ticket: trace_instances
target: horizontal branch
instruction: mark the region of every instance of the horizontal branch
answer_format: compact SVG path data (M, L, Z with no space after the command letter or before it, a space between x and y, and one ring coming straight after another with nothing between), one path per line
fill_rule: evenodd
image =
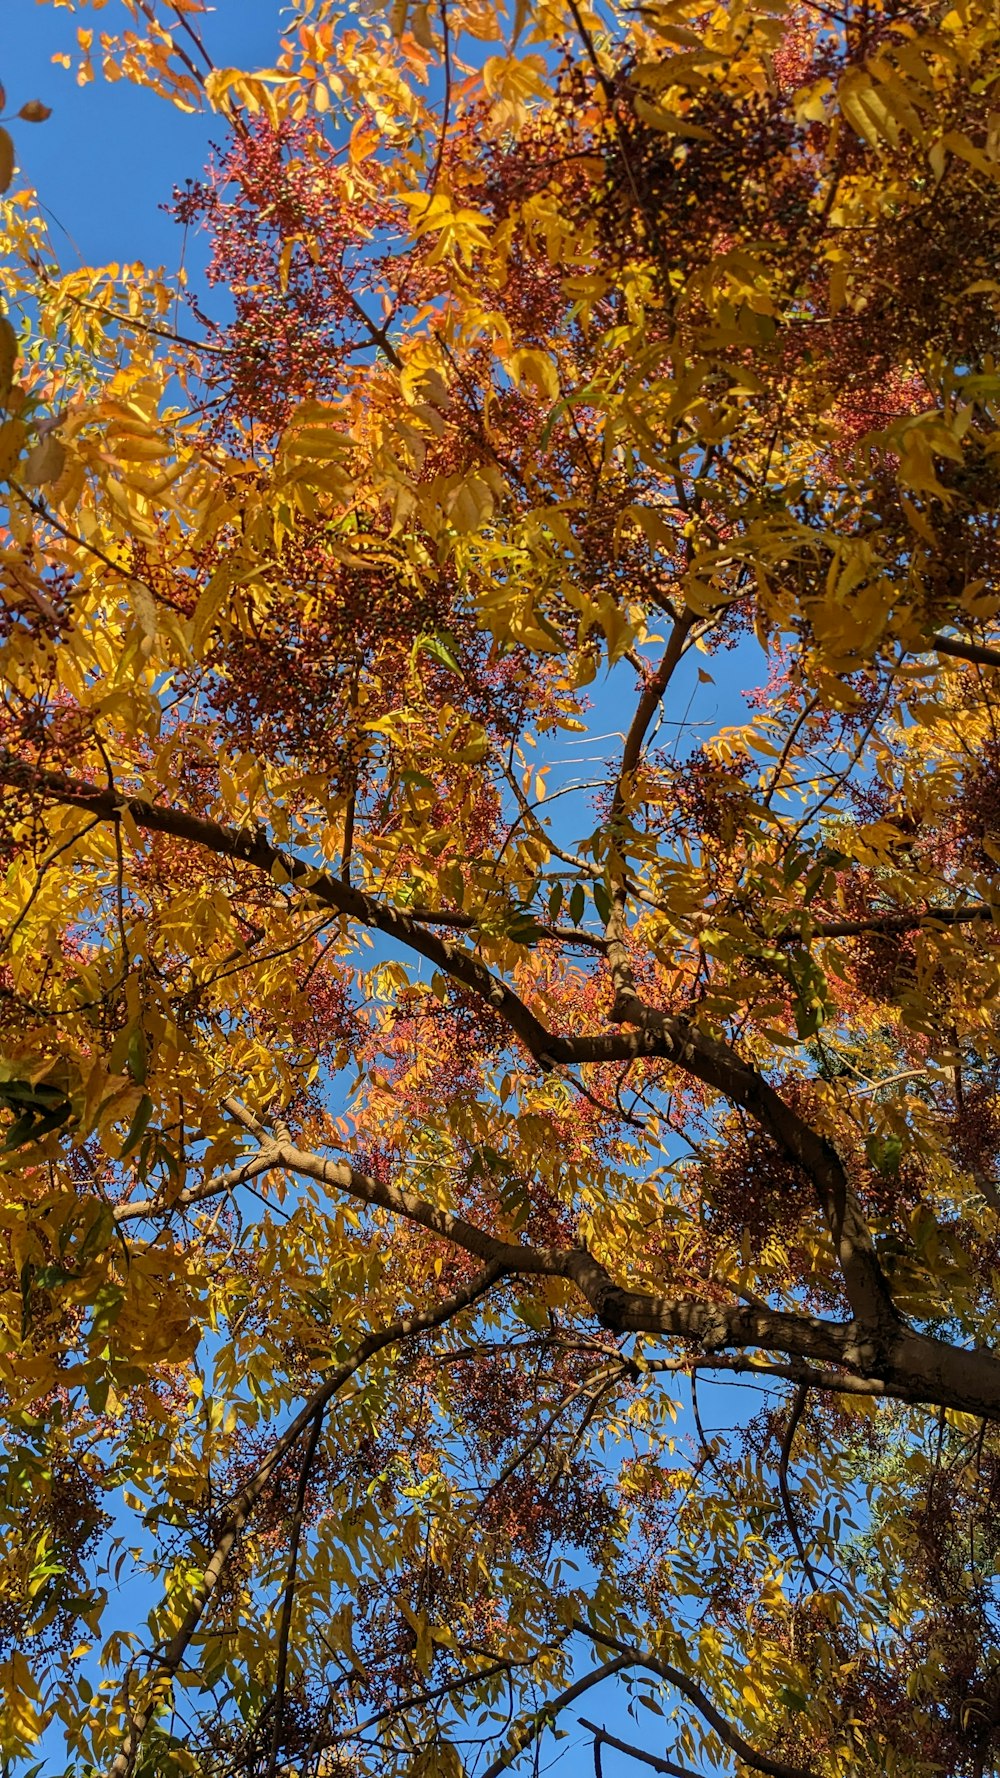
M1000 667L1000 649L981 644L966 642L958 638L938 633L932 638L932 646L936 652L972 663L993 667Z
M539 937L604 954L608 948L605 936L577 927L563 927L542 921L533 921L533 928ZM473 933L482 929L481 923L475 915L449 910L436 910L410 905L405 911L413 922Z
M877 1379L853 1376L835 1371L820 1369L805 1362L772 1363L741 1356L714 1353L708 1356L687 1355L670 1359L645 1361L645 1369L656 1374L664 1372L682 1373L706 1370L715 1370L761 1378L790 1381L826 1392L878 1397L886 1395L885 1386Z
M906 913L868 916L854 920L816 922L810 928L809 937L834 939L876 934L890 934L916 931L927 925L953 926L1000 918L1000 908L986 903L978 903L967 907L931 907ZM799 942L802 935L795 933L776 936L775 943Z

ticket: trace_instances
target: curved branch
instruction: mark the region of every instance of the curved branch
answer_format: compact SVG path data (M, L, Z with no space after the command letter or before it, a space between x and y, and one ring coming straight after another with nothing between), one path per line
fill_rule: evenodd
M498 1012L540 1066L629 1059L641 1054L666 1058L741 1106L777 1139L791 1159L811 1176L832 1236L854 1314L889 1333L901 1325L872 1242L841 1162L832 1147L795 1113L760 1074L727 1045L704 1034L685 1021L646 1006L631 989L629 974L616 967L623 945L614 942L611 959L619 990L613 1018L636 1028L627 1037L565 1038L552 1035L522 999L469 950L427 930L407 913L380 901L272 844L260 829L232 829L200 816L38 769L7 753L0 756L0 780L116 821L125 810L140 829L165 833L252 866L281 882L292 882L319 903L399 941L479 996ZM671 644L678 656L686 630L680 619ZM629 759L641 745L641 733L626 750Z
M746 1110L811 1177L832 1235L855 1319L843 1325L754 1307L725 1308L688 1298L661 1298L620 1289L593 1256L579 1249L545 1250L503 1241L406 1191L381 1184L344 1163L331 1163L280 1141L254 1159L296 1169L421 1224L504 1272L566 1277L576 1284L604 1326L617 1332L652 1332L696 1340L704 1350L757 1347L878 1379L895 1399L941 1405L1000 1419L1000 1361L989 1349L959 1349L908 1328L896 1311L840 1157L732 1047L630 995L620 997L614 1016L631 1027L608 1034L574 1037L553 1036L518 996L469 951L424 931L405 914L274 847L260 831L229 829L209 820L37 769L9 754L0 754L0 782L88 810L110 821L128 813L137 826L173 835L292 883L323 904L389 935L431 961L494 1007L542 1068L656 1057L681 1068ZM174 1200L181 1207L219 1194L220 1182L211 1182ZM154 1204L124 1206L119 1220L149 1212Z
M551 1066L547 1053L548 1032L523 1001L476 957L459 945L428 931L404 911L376 899L271 843L260 828L236 829L180 809L34 767L13 755L0 753L0 783L83 809L110 821L126 813L140 830L162 833L258 869L273 880L291 883L318 902L409 947L493 1006L541 1066Z
M987 1348L958 1348L900 1325L890 1330L863 1320L837 1322L771 1309L762 1304L720 1305L689 1296L661 1296L620 1287L596 1257L583 1248L542 1248L497 1237L457 1213L440 1208L407 1189L378 1180L344 1161L333 1161L278 1140L253 1159L259 1171L281 1166L416 1224L495 1268L498 1276L562 1277L574 1284L602 1326L617 1334L649 1333L694 1342L701 1350L677 1361L666 1360L655 1368L712 1367L780 1376L815 1387L943 1406L1000 1421L1000 1358ZM121 1221L205 1202L233 1188L234 1175L228 1174L178 1195L168 1206L152 1200L121 1206L115 1216ZM728 1350L756 1349L784 1356L790 1363L765 1367L748 1360L717 1356Z
M622 1037L548 1039L548 1052L554 1061L572 1061L625 1059L623 1054L664 1056L747 1111L775 1139L793 1162L802 1167L814 1184L836 1251L854 1315L889 1333L901 1324L869 1232L841 1159L829 1142L817 1133L787 1104L770 1084L729 1045L707 1035L685 1021L646 1005L632 992L620 992L611 1017L634 1028Z
M436 1702L466 1688L503 1674L508 1675L520 1669L531 1666L538 1653L518 1659L507 1657L497 1659L478 1669L472 1669L455 1678L396 1703L385 1706L363 1721L349 1728L325 1734L322 1740L315 1737L310 1749L311 1754L325 1748L345 1745L418 1705ZM558 1639L563 1641L569 1633L565 1628Z
M650 1651L641 1651L604 1632L598 1632L581 1620L574 1619L573 1627L594 1642L616 1650L627 1658L631 1665L641 1667L658 1675L690 1702L718 1736L725 1746L747 1765L770 1778L815 1778L815 1773L809 1768L789 1765L753 1747L719 1711L702 1687L692 1679Z

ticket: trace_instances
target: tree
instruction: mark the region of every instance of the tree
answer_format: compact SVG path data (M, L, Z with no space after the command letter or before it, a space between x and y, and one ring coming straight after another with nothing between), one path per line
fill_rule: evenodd
M97 40L105 71L218 113L225 137L203 181L175 194L179 221L208 228L219 321L142 266L60 270L33 195L9 183L4 203L2 817L3 1390L2 1752L12 1762L61 1729L76 1773L489 1774L530 1768L544 1737L583 1720L598 1773L610 1747L661 1772L983 1774L1000 1771L1000 1361L993 1349L1000 1261L998 425L999 31L991 0L520 5L510 18L466 0L377 11L299 0L271 71L215 69L196 1L125 0L135 28ZM760 685L727 727L688 724L699 683ZM699 1378L750 1383L731 1437L705 1430ZM609 1682L654 1713L629 1741L600 1724ZM147 1626L115 1591L137 1565L156 1590ZM79 78L91 78L94 32L81 29Z

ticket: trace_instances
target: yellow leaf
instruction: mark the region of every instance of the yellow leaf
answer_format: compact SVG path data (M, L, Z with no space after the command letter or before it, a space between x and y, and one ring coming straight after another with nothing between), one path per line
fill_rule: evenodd
M547 353L531 348L516 350L511 356L510 367L513 376L522 388L526 383L534 386L540 395L556 401L560 394L559 380L555 365Z
M21 477L25 485L31 487L39 486L59 480L65 466L66 456L65 448L56 436L50 434L32 447L26 458Z
M877 147L881 134L894 143L898 142L898 128L869 76L861 69L851 68L841 79L838 90L838 98L843 115L872 147Z
M16 466L27 435L26 427L22 421L15 419L9 419L0 426L0 480L8 479Z
M3 1709L0 1715L0 1744L8 1758L27 1751L37 1740L41 1732L42 1724L38 1708L40 1693L25 1656L15 1648L8 1660L0 1666L0 1686L3 1692Z
M13 326L5 316L0 316L0 403L6 403L12 384L14 370L17 358L17 338Z
M408 1778L464 1778L465 1768L459 1752L453 1744L445 1742L440 1742L424 1749L416 1755L410 1764Z

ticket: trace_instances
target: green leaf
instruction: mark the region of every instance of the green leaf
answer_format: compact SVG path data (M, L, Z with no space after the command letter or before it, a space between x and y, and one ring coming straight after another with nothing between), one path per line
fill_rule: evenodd
M29 1080L13 1079L0 1084L0 1104L6 1105L9 1109L28 1108L42 1110L53 1108L58 1104L68 1104L65 1094L58 1088L43 1082L36 1083Z
M114 1213L110 1205L102 1203L80 1247L77 1258L81 1267L96 1254L104 1250L115 1236L116 1228Z
M127 1061L130 1073L137 1084L144 1084L147 1078L148 1066L148 1047L146 1037L141 1025L136 1025L130 1034L127 1050Z
M35 1272L32 1282L33 1287L49 1290L57 1287L61 1284L76 1281L79 1274L74 1270L55 1264L51 1264L40 1268Z
M865 1143L865 1152L870 1162L879 1172L891 1177L898 1173L902 1157L903 1147L902 1139L894 1134L883 1137L870 1136Z
M515 1306L515 1312L519 1319L534 1331L543 1331L549 1324L549 1318L546 1306L539 1298L531 1296L526 1296L519 1299Z
M124 1159L138 1143L145 1132L153 1111L153 1100L145 1093L140 1100L132 1119L119 1159Z
M0 1154L15 1152L64 1126L70 1119L72 1112L70 1101L58 1093L47 1111L40 1111L35 1102L29 1102L8 1132Z
M30 1295L35 1269L33 1261L27 1260L22 1265L20 1272L21 1316L21 1331L20 1336L22 1341L26 1340L30 1327Z
M436 634L419 636L414 645L414 656L419 652L426 653L454 674L462 676L462 669L454 653L455 641L448 631Z
M505 936L516 944L527 946L535 944L545 937L545 933L533 916L524 912L511 919L505 930Z
M826 1010L823 1000L816 996L808 998L798 997L792 1002L797 1036L804 1040L815 1036L825 1022Z

